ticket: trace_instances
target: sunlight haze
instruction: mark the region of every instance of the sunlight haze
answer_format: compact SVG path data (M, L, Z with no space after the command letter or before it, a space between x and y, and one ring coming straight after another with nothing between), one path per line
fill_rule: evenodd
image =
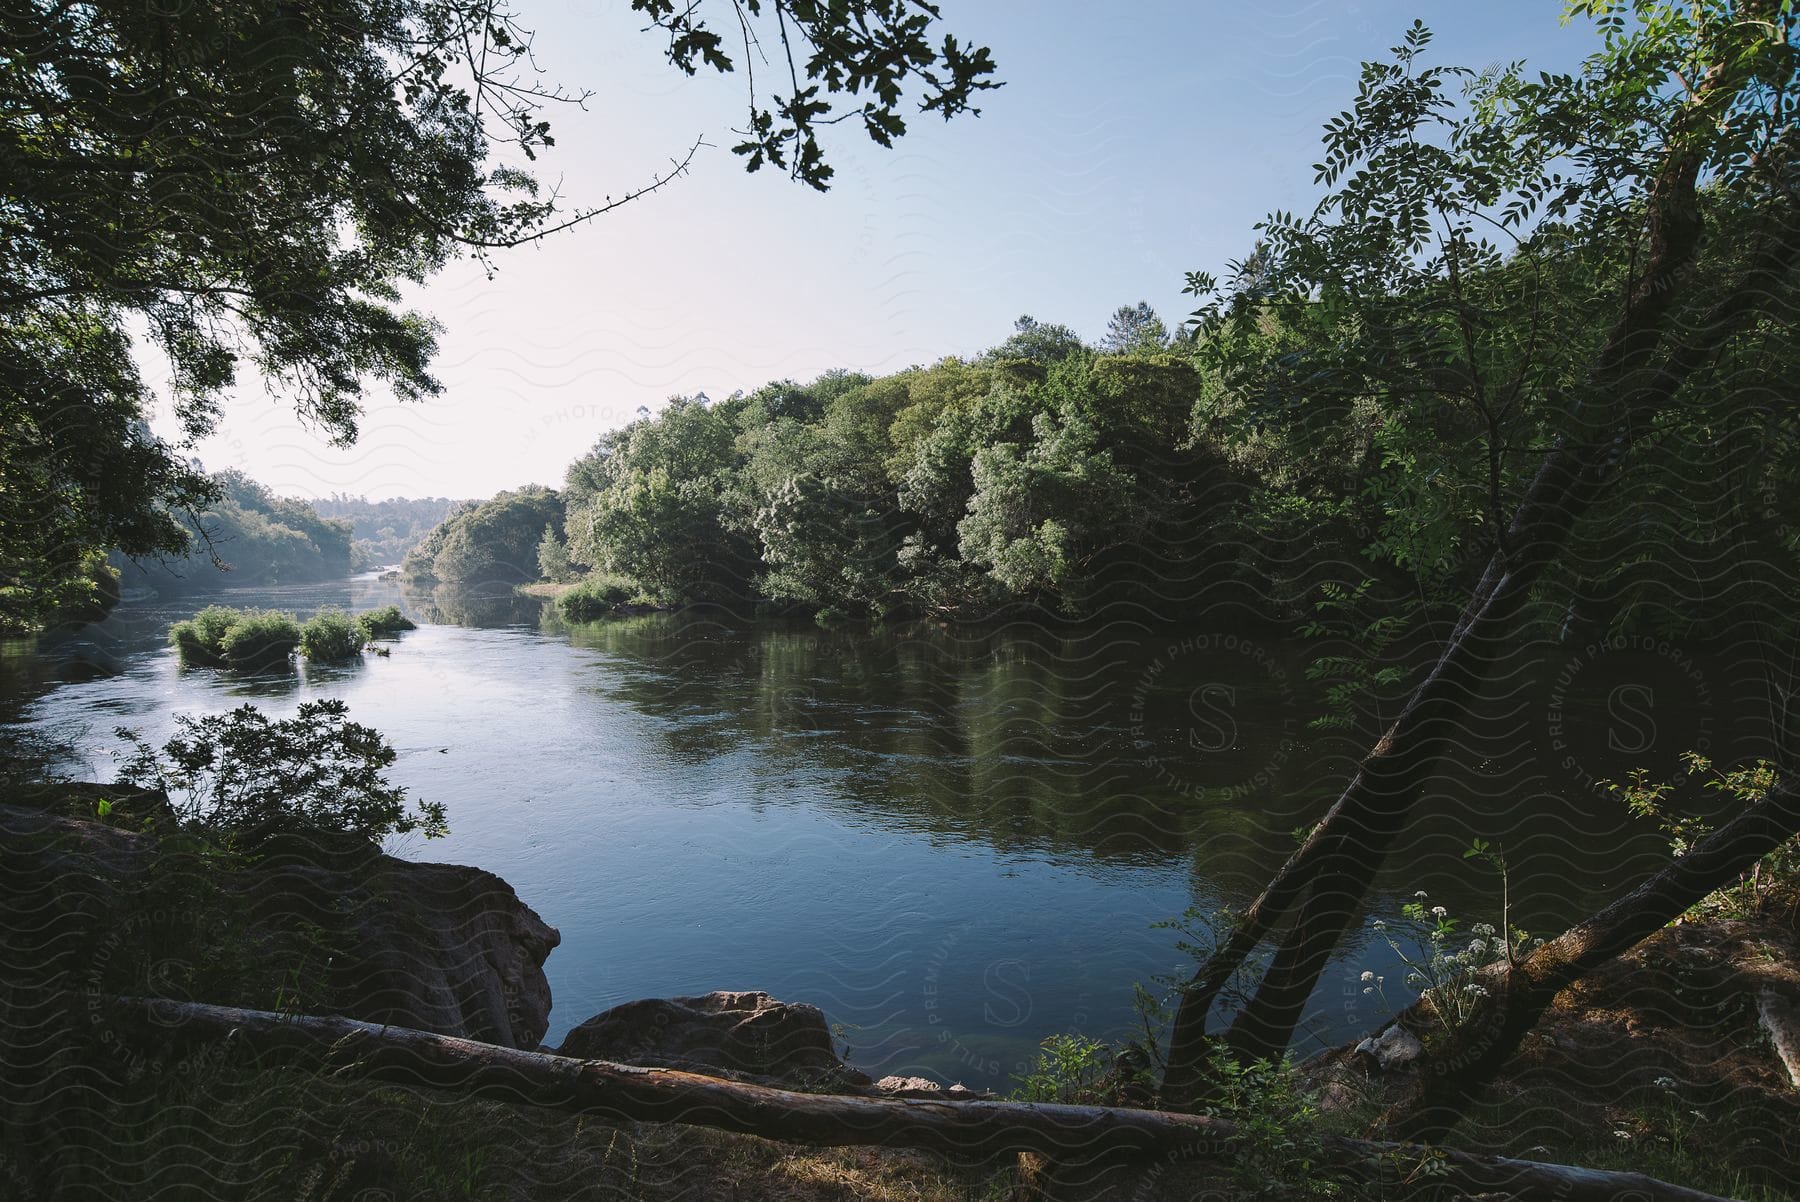
M659 42L622 3L529 5L547 81L594 92L585 107L550 111L557 144L535 164L539 180L579 206L640 188L703 139L687 174L659 191L537 245L496 253L491 281L473 260L453 263L411 299L444 326L435 371L445 391L422 404L402 404L372 388L357 445L336 450L255 382L240 387L216 433L196 449L209 470L237 466L282 495L483 496L530 482L560 486L567 465L602 434L676 395L726 396L786 377L804 381L834 367L881 373L980 351L1003 340L1020 314L1069 325L1094 340L1116 306L1147 299L1172 327L1187 314L1184 272L1220 269L1251 246L1253 225L1273 208L1309 208L1320 125L1350 103L1360 61L1382 54L1418 16L1438 34L1432 61L1477 66L1522 57L1535 67L1568 69L1592 43L1584 31L1558 28L1555 0L1499 8L1443 3L1229 5L1163 2L1113 9L1068 1L944 4L946 26L993 49L1005 87L980 97L981 117L949 123L920 114L891 152L872 145L847 124L831 132L834 187L822 195L769 169L749 175L729 149L744 109L742 75L683 77L662 59Z

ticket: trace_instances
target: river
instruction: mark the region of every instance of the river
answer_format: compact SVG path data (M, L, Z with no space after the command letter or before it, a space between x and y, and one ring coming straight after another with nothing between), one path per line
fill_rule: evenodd
M398 748L394 780L449 809L451 835L394 846L402 856L475 864L500 874L564 936L546 967L555 998L548 1043L597 1011L633 998L749 988L821 1006L857 1067L1007 1089L1052 1032L1116 1035L1134 1027L1133 989L1188 965L1168 920L1247 901L1352 769L1360 740L1311 728L1320 689L1306 675L1317 646L1230 629L1144 627L828 630L687 612L565 625L539 600L433 598L366 575L349 581L128 604L105 623L0 656L0 717L73 743L72 772L110 780L119 725L160 741L178 713L217 712L249 701L284 716L306 698L339 697ZM1515 689L1514 721L1471 732L1370 903L1368 917L1393 917L1418 888L1470 921L1499 919L1499 874L1457 855L1475 830L1498 837L1509 861L1515 923L1546 932L1655 866L1661 842L1594 787L1597 779L1718 742L1733 675L1703 655L1652 641L1549 650ZM178 664L165 629L209 601L296 611L400 604L421 623L384 658L249 678ZM1317 993L1297 1053L1370 1030L1388 1009L1358 986L1361 968L1382 972L1390 1005L1406 1000L1394 952L1365 922Z

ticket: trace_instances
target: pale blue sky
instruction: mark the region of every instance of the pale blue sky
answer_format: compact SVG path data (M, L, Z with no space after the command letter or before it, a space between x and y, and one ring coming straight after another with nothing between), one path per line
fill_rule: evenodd
M980 119L920 117L894 151L881 151L844 126L828 146L838 179L822 196L767 170L749 176L728 149L744 108L741 77L685 79L665 64L624 1L520 0L521 11L539 29L538 58L552 78L596 92L585 110L552 113L558 143L539 170L577 202L630 190L704 136L690 173L664 190L539 246L500 254L492 281L471 264L454 265L415 297L445 325L437 368L446 393L419 405L372 395L359 446L334 451L259 388L246 388L200 453L209 467L239 466L283 493L484 496L525 483L560 484L565 467L607 430L677 394L729 392L845 366L878 374L994 345L1022 312L1068 324L1092 340L1118 305L1147 299L1172 324L1185 314L1184 272L1217 269L1249 248L1252 225L1273 208L1310 208L1321 123L1350 104L1360 61L1383 55L1417 16L1437 33L1435 60L1478 67L1519 57L1542 69L1571 69L1594 45L1586 26L1559 26L1560 0L1267 3L944 0L946 26L993 49L1005 87L983 97Z

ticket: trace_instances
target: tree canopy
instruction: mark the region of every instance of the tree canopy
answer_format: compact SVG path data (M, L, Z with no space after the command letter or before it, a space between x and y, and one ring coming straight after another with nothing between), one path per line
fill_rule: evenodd
M531 62L531 34L510 6L467 0L217 0L178 7L23 0L1 11L0 178L7 182L0 212L0 417L8 434L0 456L0 599L13 626L44 618L65 598L58 590L94 552L180 553L189 535L171 511L206 505L218 490L175 452L215 426L222 398L247 365L335 444L354 441L364 390L375 384L408 399L434 394L435 324L400 304L400 285L424 281L452 258L534 240L664 185L659 175L602 206L571 209L540 189L529 167L553 142L545 106L578 96L544 85ZM903 132L906 102L950 118L992 81L989 54L946 35L933 46L934 9L902 0L736 0L721 17L752 51L760 27L794 62L793 91L764 98L753 82L742 152L752 171L766 161L819 188L830 179L819 131L850 114L883 146ZM682 71L739 66L706 22L715 5L633 0L632 9L669 34L667 57ZM169 364L179 445L165 445L144 426L153 391L139 370L138 349L152 349Z
M1517 667L1532 625L1581 597L1604 605L1603 627L1690 631L1755 646L1772 695L1786 691L1772 666L1791 659L1797 545L1763 500L1791 489L1793 434L1791 333L1800 260L1800 170L1794 6L1762 0L1684 4L1576 0L1569 13L1595 18L1603 43L1577 74L1528 76L1520 64L1476 72L1429 64L1429 32L1416 23L1386 61L1365 64L1353 106L1328 124L1317 178L1327 191L1310 214L1275 213L1258 228L1262 239L1223 284L1196 272L1206 421L1286 462L1301 511L1346 512L1317 482L1356 475L1373 557L1462 602L1415 687L1393 699L1392 715L1330 809L1184 990L1166 1085L1179 1097L1200 1084L1207 1011L1262 941L1277 941L1269 966L1227 1034L1241 1060L1280 1055L1376 873L1409 823L1441 758L1461 751L1482 689ZM1440 1103L1428 1129L1439 1135L1486 1073L1515 1047L1556 987L1499 999L1480 1021L1481 1055L1454 1060L1460 1096ZM1769 738L1779 758L1793 755L1786 716L1773 714Z
M507 586L539 578L540 545L546 533L559 536L564 503L555 491L536 486L527 486L480 503L464 503L407 554L401 572L414 580L432 580L461 588Z

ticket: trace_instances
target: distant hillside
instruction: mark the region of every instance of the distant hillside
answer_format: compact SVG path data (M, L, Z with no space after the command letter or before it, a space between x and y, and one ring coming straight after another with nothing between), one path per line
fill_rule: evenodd
M419 544L432 529L444 520L458 502L444 497L420 498L398 498L374 501L335 493L330 499L312 502L312 507L324 518L350 521L352 528L353 548L360 562L373 566L399 565L411 549Z
M360 566L353 555L351 523L325 518L308 502L274 496L266 487L233 469L214 474L225 496L197 519L182 518L194 535L188 557L175 560L134 562L114 553L111 563L119 569L121 589L148 588L161 592L202 592L249 584L288 584L345 578Z

